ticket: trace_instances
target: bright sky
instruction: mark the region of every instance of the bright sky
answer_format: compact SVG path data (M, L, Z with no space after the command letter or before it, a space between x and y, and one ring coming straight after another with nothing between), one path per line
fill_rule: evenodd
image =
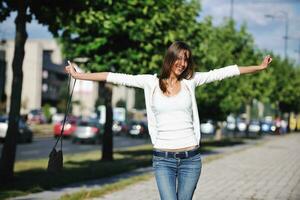
M291 39L288 40L288 47L287 52L289 57L300 63L300 56L299 52L300 48L300 0L200 0L202 3L202 11L200 14L200 19L208 15L212 16L215 25L221 24L225 17L230 17L230 3L233 2L233 17L239 26L243 23L247 23L248 31L253 35L256 44L259 48L271 50L277 54L284 56L284 44L285 26L286 22L284 13L286 13L288 17L288 35ZM27 25L27 27L29 38L52 38L52 35L47 30L47 28L40 25L35 21ZM15 14L12 14L7 20L0 24L0 39L4 38L9 39L14 38L14 22ZM273 15L275 18L266 18L265 15Z
M200 15L201 18L208 15L212 16L215 25L221 24L225 17L230 17L230 12L231 2L233 2L233 17L239 26L243 23L247 23L248 30L253 36L256 44L258 48L271 50L277 54L284 56L284 41L286 20L288 23L288 38L289 36L287 52L289 58L290 57L300 64L300 25L300 0L201 0L202 4L202 12ZM273 15L275 18L268 18L264 15ZM287 14L288 20L285 19Z

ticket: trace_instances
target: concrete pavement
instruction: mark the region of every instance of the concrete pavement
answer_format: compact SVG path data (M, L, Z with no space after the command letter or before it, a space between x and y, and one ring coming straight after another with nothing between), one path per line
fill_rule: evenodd
M273 137L272 139L264 143L252 146L252 147L226 155L223 157L203 165L201 177L194 195L194 199L199 200L278 200L300 200L300 133ZM155 200L159 198L154 177L152 179L130 186L120 191L115 192L96 199L99 200L122 200L126 199L137 200Z

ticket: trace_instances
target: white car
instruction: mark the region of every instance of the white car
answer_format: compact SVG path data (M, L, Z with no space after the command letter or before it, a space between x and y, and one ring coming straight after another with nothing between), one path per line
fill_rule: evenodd
M245 121L241 121L237 122L237 130L240 132L245 132L247 129L247 125Z
M211 135L215 134L216 129L214 125L211 120L209 120L205 122L200 124L200 128L201 134Z
M73 132L72 137L72 141L73 143L82 142L90 142L94 144L99 144L102 142L102 138L104 131L103 127L100 124L98 120L94 119L87 119L83 120L79 120L77 123L77 126L75 131Z
M25 121L21 118L20 119L18 125L19 129L17 138L18 140L18 142L22 142L31 143L33 138L33 133L31 129L28 126ZM8 117L6 116L1 116L0 119L0 141L4 141L5 139L8 127Z
M252 121L249 123L248 132L252 133L256 133L260 132L261 128L260 123L259 121Z

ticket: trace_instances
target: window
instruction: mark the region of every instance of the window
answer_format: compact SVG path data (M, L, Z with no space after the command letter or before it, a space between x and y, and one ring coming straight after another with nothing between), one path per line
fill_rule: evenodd
M52 58L53 50L44 50L43 53L43 66L47 66L52 63Z

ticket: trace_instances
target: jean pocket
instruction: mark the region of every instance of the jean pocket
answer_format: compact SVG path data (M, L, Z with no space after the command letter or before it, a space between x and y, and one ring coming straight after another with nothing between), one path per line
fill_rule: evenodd
M153 161L158 161L166 159L163 157L156 156L153 155Z
M164 161L164 157L154 156L153 155L152 161L152 165L155 169L159 164L160 163Z
M187 159L187 160L192 161L200 161L201 163L201 158L202 158L200 153L199 153L195 155Z

